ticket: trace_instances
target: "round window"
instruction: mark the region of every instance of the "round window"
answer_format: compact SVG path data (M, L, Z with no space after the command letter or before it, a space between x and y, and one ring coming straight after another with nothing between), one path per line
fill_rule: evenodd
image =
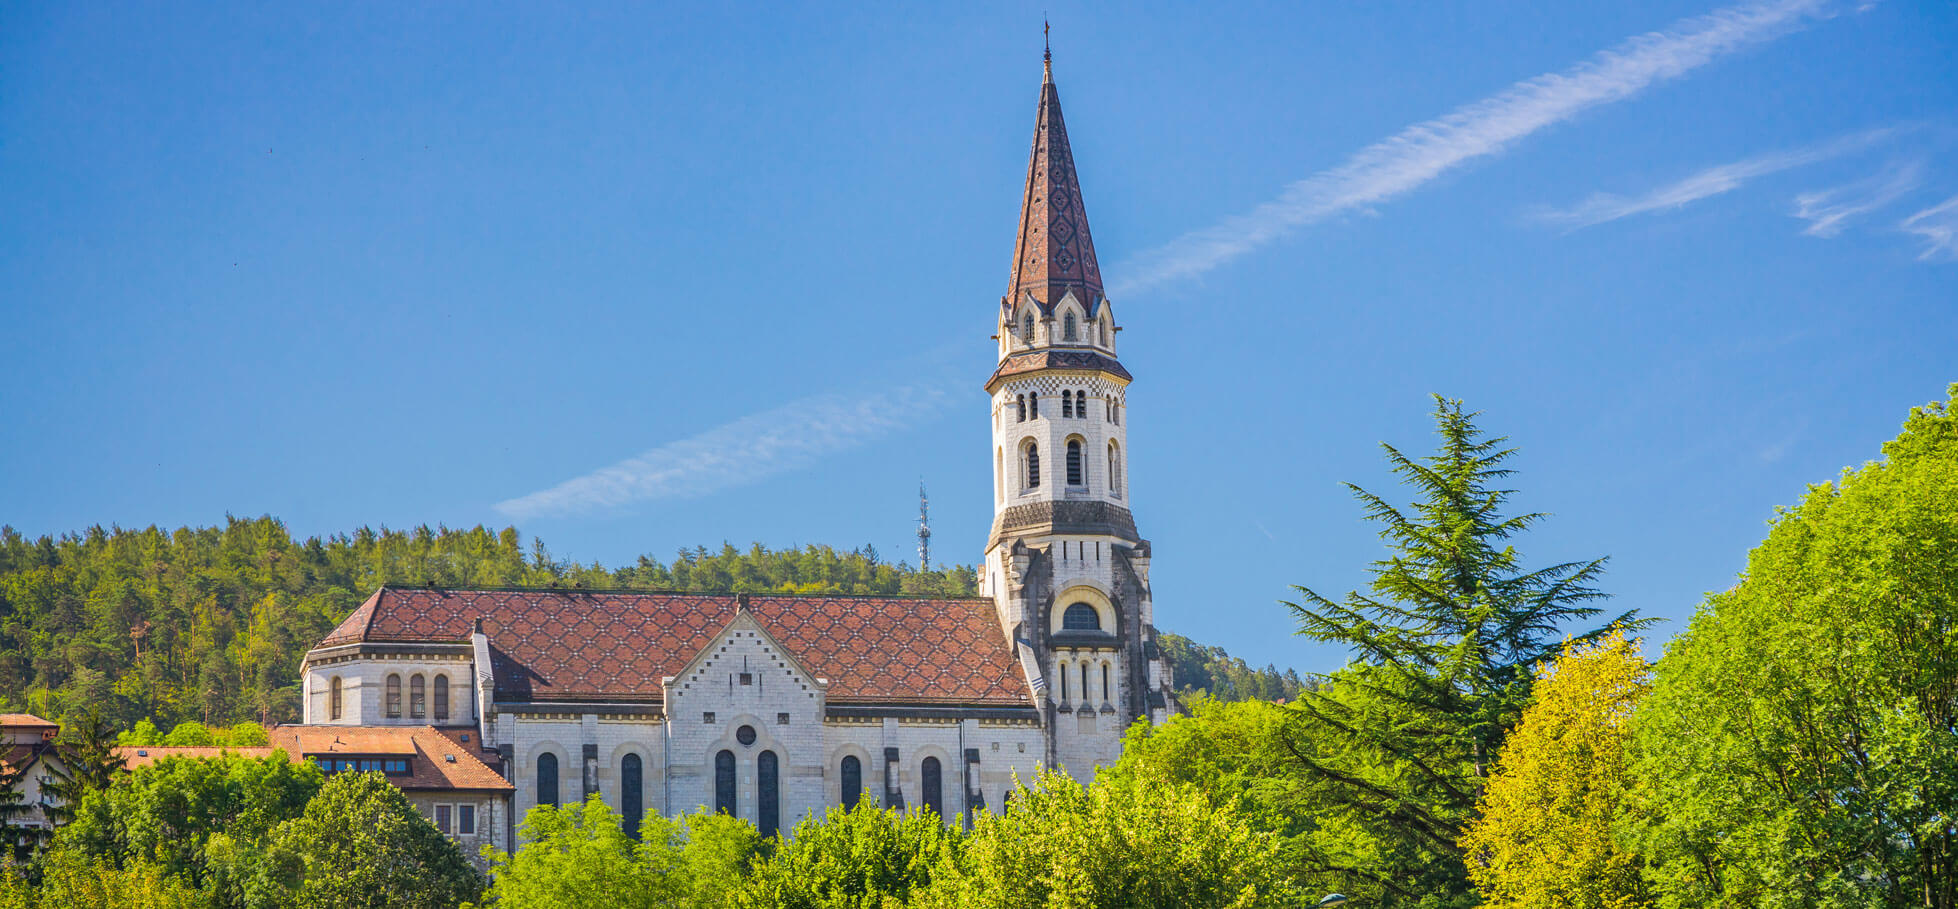
M736 731L736 737L739 743L744 746L752 746L756 740L757 734L755 729L749 725L743 725Z

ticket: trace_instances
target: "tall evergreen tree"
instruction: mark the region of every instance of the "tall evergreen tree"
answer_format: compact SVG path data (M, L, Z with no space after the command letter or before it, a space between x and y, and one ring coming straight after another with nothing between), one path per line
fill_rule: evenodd
M1297 619L1301 636L1350 648L1353 660L1292 704L1285 745L1296 772L1294 798L1321 817L1319 828L1298 839L1302 861L1330 887L1384 906L1469 906L1475 904L1457 841L1474 810L1495 755L1528 702L1535 664L1555 656L1572 624L1598 618L1603 593L1592 586L1603 571L1604 558L1528 569L1511 541L1546 517L1539 513L1503 514L1513 491L1499 486L1511 473L1506 437L1486 437L1460 402L1435 396L1439 451L1418 461L1383 443L1391 468L1416 494L1407 508L1348 483L1387 543L1389 555L1373 564L1370 592L1353 591L1337 602L1299 585L1299 601L1284 603ZM1615 626L1637 627L1629 611L1573 637L1592 640Z

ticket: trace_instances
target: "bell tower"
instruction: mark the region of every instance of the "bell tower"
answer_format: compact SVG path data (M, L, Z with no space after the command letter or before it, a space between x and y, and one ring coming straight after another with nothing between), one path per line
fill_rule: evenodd
M985 385L991 401L995 515L988 541L983 582L1036 694L1047 732L1049 766L1059 765L1084 782L1119 754L1122 732L1138 717L1160 723L1173 709L1171 680L1157 641L1149 582L1150 546L1138 533L1130 509L1126 394L1133 378L1117 358L1117 325L1096 258L1049 55L1046 59L1009 286L995 317L998 363Z

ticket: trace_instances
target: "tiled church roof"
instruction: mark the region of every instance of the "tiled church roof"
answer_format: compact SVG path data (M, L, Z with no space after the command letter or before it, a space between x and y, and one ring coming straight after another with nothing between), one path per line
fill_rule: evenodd
M833 705L956 705L1019 707L1032 705L1029 689L1000 627L991 600L652 593L616 591L381 588L322 641L321 648L354 643L454 643L468 640L473 620L480 618L491 647L498 701L660 700L662 676L673 676L733 619L742 601L758 623L813 674L830 682L826 700Z
M1016 308L1028 293L1051 310L1071 288L1091 314L1099 304L1103 287L1058 95L1049 65L1041 92L1017 243L1006 304Z
M1127 380L1133 377L1115 358L1096 351L1084 349L1051 348L1014 354L1002 360L985 385L990 390L998 380L1023 373L1062 369L1099 370Z

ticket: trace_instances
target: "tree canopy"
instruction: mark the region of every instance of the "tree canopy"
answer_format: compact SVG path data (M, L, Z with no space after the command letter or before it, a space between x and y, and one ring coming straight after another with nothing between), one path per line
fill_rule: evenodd
M1629 612L1588 630L1569 627L1600 615L1602 558L1527 569L1512 541L1544 518L1540 513L1504 514L1511 491L1498 485L1511 475L1506 438L1485 436L1461 402L1435 397L1439 449L1419 461L1383 442L1391 468L1417 495L1406 508L1350 483L1368 518L1378 524L1389 554L1373 564L1371 589L1334 600L1300 585L1298 602L1287 603L1305 637L1349 648L1352 662L1297 698L1283 742L1289 763L1297 769L1295 801L1316 816L1316 824L1296 841L1303 861L1330 888L1385 906L1469 906L1474 902L1457 841L1474 812L1487 773L1529 698L1534 665L1554 655L1565 633L1587 641L1615 625L1636 624Z
M1837 482L1814 485L1799 503L1779 513L1736 586L1709 598L1658 663L1652 692L1634 717L1633 771L1642 782L1635 843L1651 863L1662 905L1669 907L1787 905L1951 907L1958 904L1958 836L1952 824L1958 801L1958 384L1951 400L1915 408L1880 460L1844 472Z

